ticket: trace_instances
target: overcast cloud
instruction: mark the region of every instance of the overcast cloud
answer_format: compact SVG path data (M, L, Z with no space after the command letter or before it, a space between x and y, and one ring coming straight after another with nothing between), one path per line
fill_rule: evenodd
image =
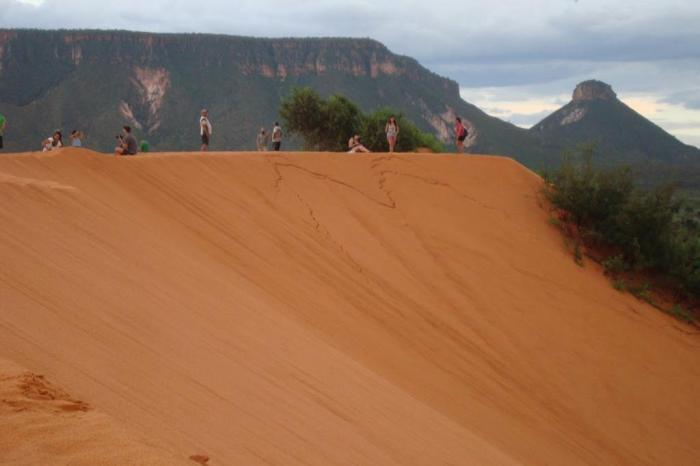
M208 1L125 0L108 3L86 0L0 0L0 27L122 29L159 32L205 32L264 37L309 36L371 37L384 43L394 52L414 57L433 71L456 80L460 84L463 97L494 115L523 126L534 124L544 115L567 101L577 83L590 77L611 83L623 100L685 142L700 146L700 3L696 0L555 0L501 1L455 0L432 2L411 0L375 1L306 0Z

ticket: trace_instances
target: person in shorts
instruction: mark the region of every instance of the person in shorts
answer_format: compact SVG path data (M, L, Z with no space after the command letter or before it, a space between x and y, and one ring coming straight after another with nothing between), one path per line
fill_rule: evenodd
M210 121L208 118L208 109L202 109L200 115L199 125L200 129L201 142L201 146L200 150L204 152L208 150L209 145L212 132L212 126Z
M131 126L123 126L123 132L117 138L119 142L115 150L115 156L136 155L138 152L138 143L136 139L131 132Z
M276 151L280 151L282 138L282 129L278 122L275 122L272 132L272 140L273 150Z
M390 116L390 117L386 124L385 128L385 132L387 140L389 147L389 152L393 153L395 150L398 135L400 130L397 122L395 116Z
M466 127L462 122L462 120L460 117L456 117L455 130L456 141L457 153L464 153L464 142L468 135L468 131Z

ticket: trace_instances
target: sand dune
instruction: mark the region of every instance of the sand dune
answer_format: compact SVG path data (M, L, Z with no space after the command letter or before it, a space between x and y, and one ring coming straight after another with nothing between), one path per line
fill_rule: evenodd
M113 447L125 435L154 462L208 455L211 465L298 464L330 465L699 464L700 337L663 314L615 290L593 265L577 267L537 200L538 177L506 158L421 155L269 154L163 154L117 159L79 150L0 157L0 356L46 378L86 406L102 415L115 430ZM13 463L15 452L49 448L53 438L29 433L35 413L11 413L2 405L0 432L15 432L0 450L0 463ZM86 455L80 435L63 435L63 454ZM42 413L56 427L65 413ZM18 370L3 367L2 381ZM55 464L71 464L69 456L59 456Z
M157 447L133 436L107 416L93 411L88 403L71 398L69 394L54 385L43 376L29 372L6 360L0 360L0 460L1 464L24 465L44 465L65 464L91 466L98 465L133 465L164 466L193 464L171 454L165 446Z

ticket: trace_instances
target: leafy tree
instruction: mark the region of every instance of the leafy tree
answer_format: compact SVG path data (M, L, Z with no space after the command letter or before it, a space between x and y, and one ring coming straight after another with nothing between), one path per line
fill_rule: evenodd
M319 140L318 149L326 151L342 151L347 150L347 141L361 125L362 116L360 111L357 106L344 96L334 95L324 102L321 108L321 115L323 119L320 125L320 129L322 133Z
M305 148L310 149L316 148L320 145L321 127L323 121L322 108L324 103L321 97L311 88L295 88L289 96L283 100L280 110L280 115L287 131L291 133L296 133L303 136Z

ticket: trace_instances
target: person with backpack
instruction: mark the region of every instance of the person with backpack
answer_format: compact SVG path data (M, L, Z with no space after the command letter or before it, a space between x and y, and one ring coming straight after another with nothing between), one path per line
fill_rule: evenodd
M201 141L201 145L200 149L202 152L207 151L210 143L210 139L212 132L212 126L210 121L208 118L208 109L202 109L200 114L200 118L199 122Z
M282 138L282 129L278 122L275 122L272 132L272 138L273 150L276 151L280 151Z
M462 154L464 151L464 142L468 135L468 131L465 125L462 123L462 119L460 117L456 117L455 131L457 152Z

